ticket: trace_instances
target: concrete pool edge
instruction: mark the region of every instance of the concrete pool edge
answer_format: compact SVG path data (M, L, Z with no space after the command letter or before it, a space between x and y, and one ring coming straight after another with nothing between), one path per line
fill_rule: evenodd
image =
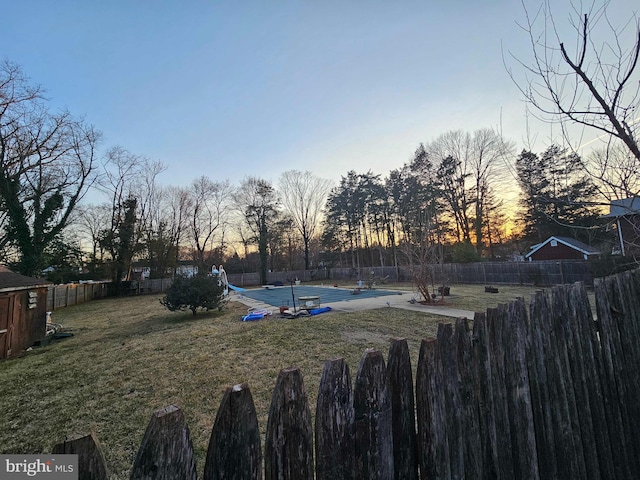
M423 305L419 303L411 303L408 301L415 297L416 293L414 292L402 290L393 290L394 294L388 294L383 296L364 298L356 298L343 301L323 303L323 306L330 306L334 312L351 312L382 308L395 308L433 314L453 318L466 318L472 320L475 314L471 311L463 310L445 306L441 306ZM255 300L240 294L234 293L230 298L231 301L236 301L243 304L252 309L263 309L272 310L277 319L277 308L272 305Z

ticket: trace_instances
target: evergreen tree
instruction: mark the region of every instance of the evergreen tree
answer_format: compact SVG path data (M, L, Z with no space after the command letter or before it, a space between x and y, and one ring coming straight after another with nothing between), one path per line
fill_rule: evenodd
M193 277L176 276L160 303L166 307L169 311L178 311L191 310L194 317L197 313L198 309L212 310L216 309L220 310L225 303L224 288L219 281L218 276L197 275Z
M570 153L556 145L551 145L540 155L524 150L516 160L516 169L522 193L520 200L525 237L537 241L542 241L550 235L570 236L589 243L591 239L590 229L596 226L599 213L593 206L597 190L585 172L581 158L576 153Z

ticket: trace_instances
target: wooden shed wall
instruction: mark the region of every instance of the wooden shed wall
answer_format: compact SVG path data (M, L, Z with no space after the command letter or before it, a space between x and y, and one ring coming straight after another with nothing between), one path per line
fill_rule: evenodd
M533 261L550 260L561 260L565 259L570 260L584 260L583 253L559 242L558 241L557 246L553 247L548 243L530 256Z
M8 330L0 335L0 359L19 353L46 336L46 316L47 286L0 293L0 330ZM35 295L35 308L29 308L30 291Z

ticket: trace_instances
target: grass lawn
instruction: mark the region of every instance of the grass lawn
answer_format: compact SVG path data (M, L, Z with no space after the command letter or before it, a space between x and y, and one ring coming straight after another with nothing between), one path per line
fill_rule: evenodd
M328 358L345 357L354 379L360 358L365 348L374 347L387 354L390 337L408 338L414 372L421 339L434 335L439 322L448 321L445 317L389 308L350 313L330 314L292 320L274 318L257 322L241 322L239 317L247 311L244 305L231 302L223 312L197 314L168 312L159 303L159 295L93 301L53 312L53 321L64 325L74 336L28 352L17 358L0 362L0 453L46 453L67 435L94 432L100 441L113 478L127 478L151 414L156 410L175 403L183 409L191 432L199 475L203 472L206 449L217 410L225 388L245 381L252 391L262 434L266 428L271 392L280 368L300 366L313 414L323 363ZM462 286L452 286L452 298L448 303L457 308L476 310L480 301L480 310L520 295L527 297L532 288L508 287L500 287L501 294L464 295Z
M484 312L488 308L496 307L500 303L505 304L518 297L523 297L528 304L531 295L538 291L549 290L551 287L542 287L530 285L521 286L507 285L497 285L499 293L486 293L484 290L485 286L477 284L454 284L450 286L450 296L445 297L444 304L453 308L478 312ZM407 291L411 291L415 288L410 284L404 283L395 284L391 283L382 285L378 288L389 289L399 289ZM588 295L593 313L595 317L595 298L593 289L589 289Z

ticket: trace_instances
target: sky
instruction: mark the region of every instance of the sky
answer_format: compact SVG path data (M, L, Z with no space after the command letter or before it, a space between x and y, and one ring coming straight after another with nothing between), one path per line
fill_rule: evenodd
M450 130L498 129L520 149L533 139L540 145L548 144L555 133L548 125L531 122L521 95L503 63L518 67L509 55L529 60L528 37L517 24L524 21L523 5L518 1L497 0L405 1L324 1L84 0L25 0L4 3L0 42L0 58L19 64L32 83L43 86L52 107L81 115L103 133L101 153L116 145L166 165L159 183L184 187L202 175L236 184L249 175L276 182L282 171L294 170L308 171L336 182L350 170L385 175L409 161L417 147ZM623 18L638 8L633 1L615 0L611 6L612 18ZM565 31L569 2L560 1L555 13L561 33Z

